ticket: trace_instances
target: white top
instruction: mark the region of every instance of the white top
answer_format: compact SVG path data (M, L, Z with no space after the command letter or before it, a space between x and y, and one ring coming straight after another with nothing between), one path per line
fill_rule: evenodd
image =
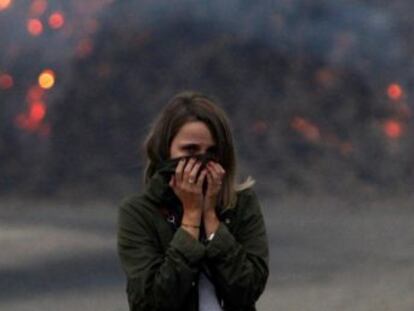
M216 295L214 286L210 281L205 275L204 273L200 273L199 284L199 310L202 311L222 311L222 310L221 306L220 306Z

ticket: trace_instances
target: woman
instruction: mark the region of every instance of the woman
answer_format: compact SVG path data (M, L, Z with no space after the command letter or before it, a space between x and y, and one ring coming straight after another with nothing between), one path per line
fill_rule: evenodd
M199 93L187 91L174 96L155 121L144 144L148 160L144 176L145 190L129 197L121 203L118 222L118 253L127 278L127 294L130 311L178 310L182 311L215 310L255 310L255 303L264 290L268 275L268 245L264 223L258 199L252 187L255 181L249 178L243 184L236 184L236 155L228 119L223 110L210 98Z

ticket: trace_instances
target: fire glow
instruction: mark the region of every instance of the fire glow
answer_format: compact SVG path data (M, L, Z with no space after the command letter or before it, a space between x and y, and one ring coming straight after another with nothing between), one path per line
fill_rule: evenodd
M403 95L403 91L402 87L398 84L397 83L393 83L389 85L387 89L387 93L388 97L392 100L397 101L401 99Z
M18 127L30 131L36 131L41 129L43 125L42 123L46 115L46 105L42 102L35 102L29 105L28 113L19 114L15 120Z
M40 124L44 118L46 114L46 107L44 103L42 102L35 102L30 105L29 114L29 119L33 121L32 122L36 124Z
M53 12L55 13L51 14L48 20L49 26L53 29L58 29L64 26L65 20L63 14L60 12Z
M1 11L5 10L9 8L11 4L11 0L0 0L0 11Z
M296 131L302 134L307 140L315 142L320 140L321 135L318 127L309 121L301 117L296 116L291 122L291 127Z
M383 130L388 138L393 139L397 139L401 137L403 133L403 129L401 123L396 120L392 120L392 119L384 122L383 126Z
M43 31L43 26L42 22L38 19L29 19L27 23L27 29L30 34L34 36L39 36Z
M0 89L6 90L12 88L14 84L13 77L11 75L7 74L1 74L0 77Z
M31 133L36 133L42 136L48 136L50 133L50 126L44 123L45 118L47 113L47 107L43 99L45 92L42 88L37 85L33 85L35 86L30 87L28 91L26 97L27 103L27 108L25 112L19 114L15 119L15 123L17 127Z
M45 70L39 75L38 80L39 86L44 89L50 89L54 86L55 82L55 75L53 71L49 69Z
M41 16L46 10L48 5L46 0L34 0L31 5L30 10L30 14L33 16Z
M26 98L28 102L40 101L42 98L44 93L44 89L41 88L37 85L33 85L29 90Z

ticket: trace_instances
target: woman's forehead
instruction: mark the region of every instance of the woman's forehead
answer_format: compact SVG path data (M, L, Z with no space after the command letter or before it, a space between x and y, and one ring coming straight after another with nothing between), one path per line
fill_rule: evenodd
M183 125L178 132L175 138L181 142L190 143L195 143L204 142L209 143L213 141L213 138L209 129L204 123L199 121L189 122Z

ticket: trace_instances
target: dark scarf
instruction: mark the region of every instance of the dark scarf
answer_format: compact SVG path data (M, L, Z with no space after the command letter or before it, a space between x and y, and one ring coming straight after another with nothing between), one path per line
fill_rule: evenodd
M217 162L217 157L209 153L196 155L184 156L172 159L168 159L157 164L156 167L155 172L145 187L145 196L154 203L159 206L167 206L170 217L175 217L169 220L173 219L178 221L173 221L175 226L178 226L183 214L181 202L169 185L170 180L172 175L175 174L176 167L181 159L188 159L193 157L202 162L199 172L203 169L210 160ZM207 180L204 181L203 188L203 193L205 193L207 184Z

